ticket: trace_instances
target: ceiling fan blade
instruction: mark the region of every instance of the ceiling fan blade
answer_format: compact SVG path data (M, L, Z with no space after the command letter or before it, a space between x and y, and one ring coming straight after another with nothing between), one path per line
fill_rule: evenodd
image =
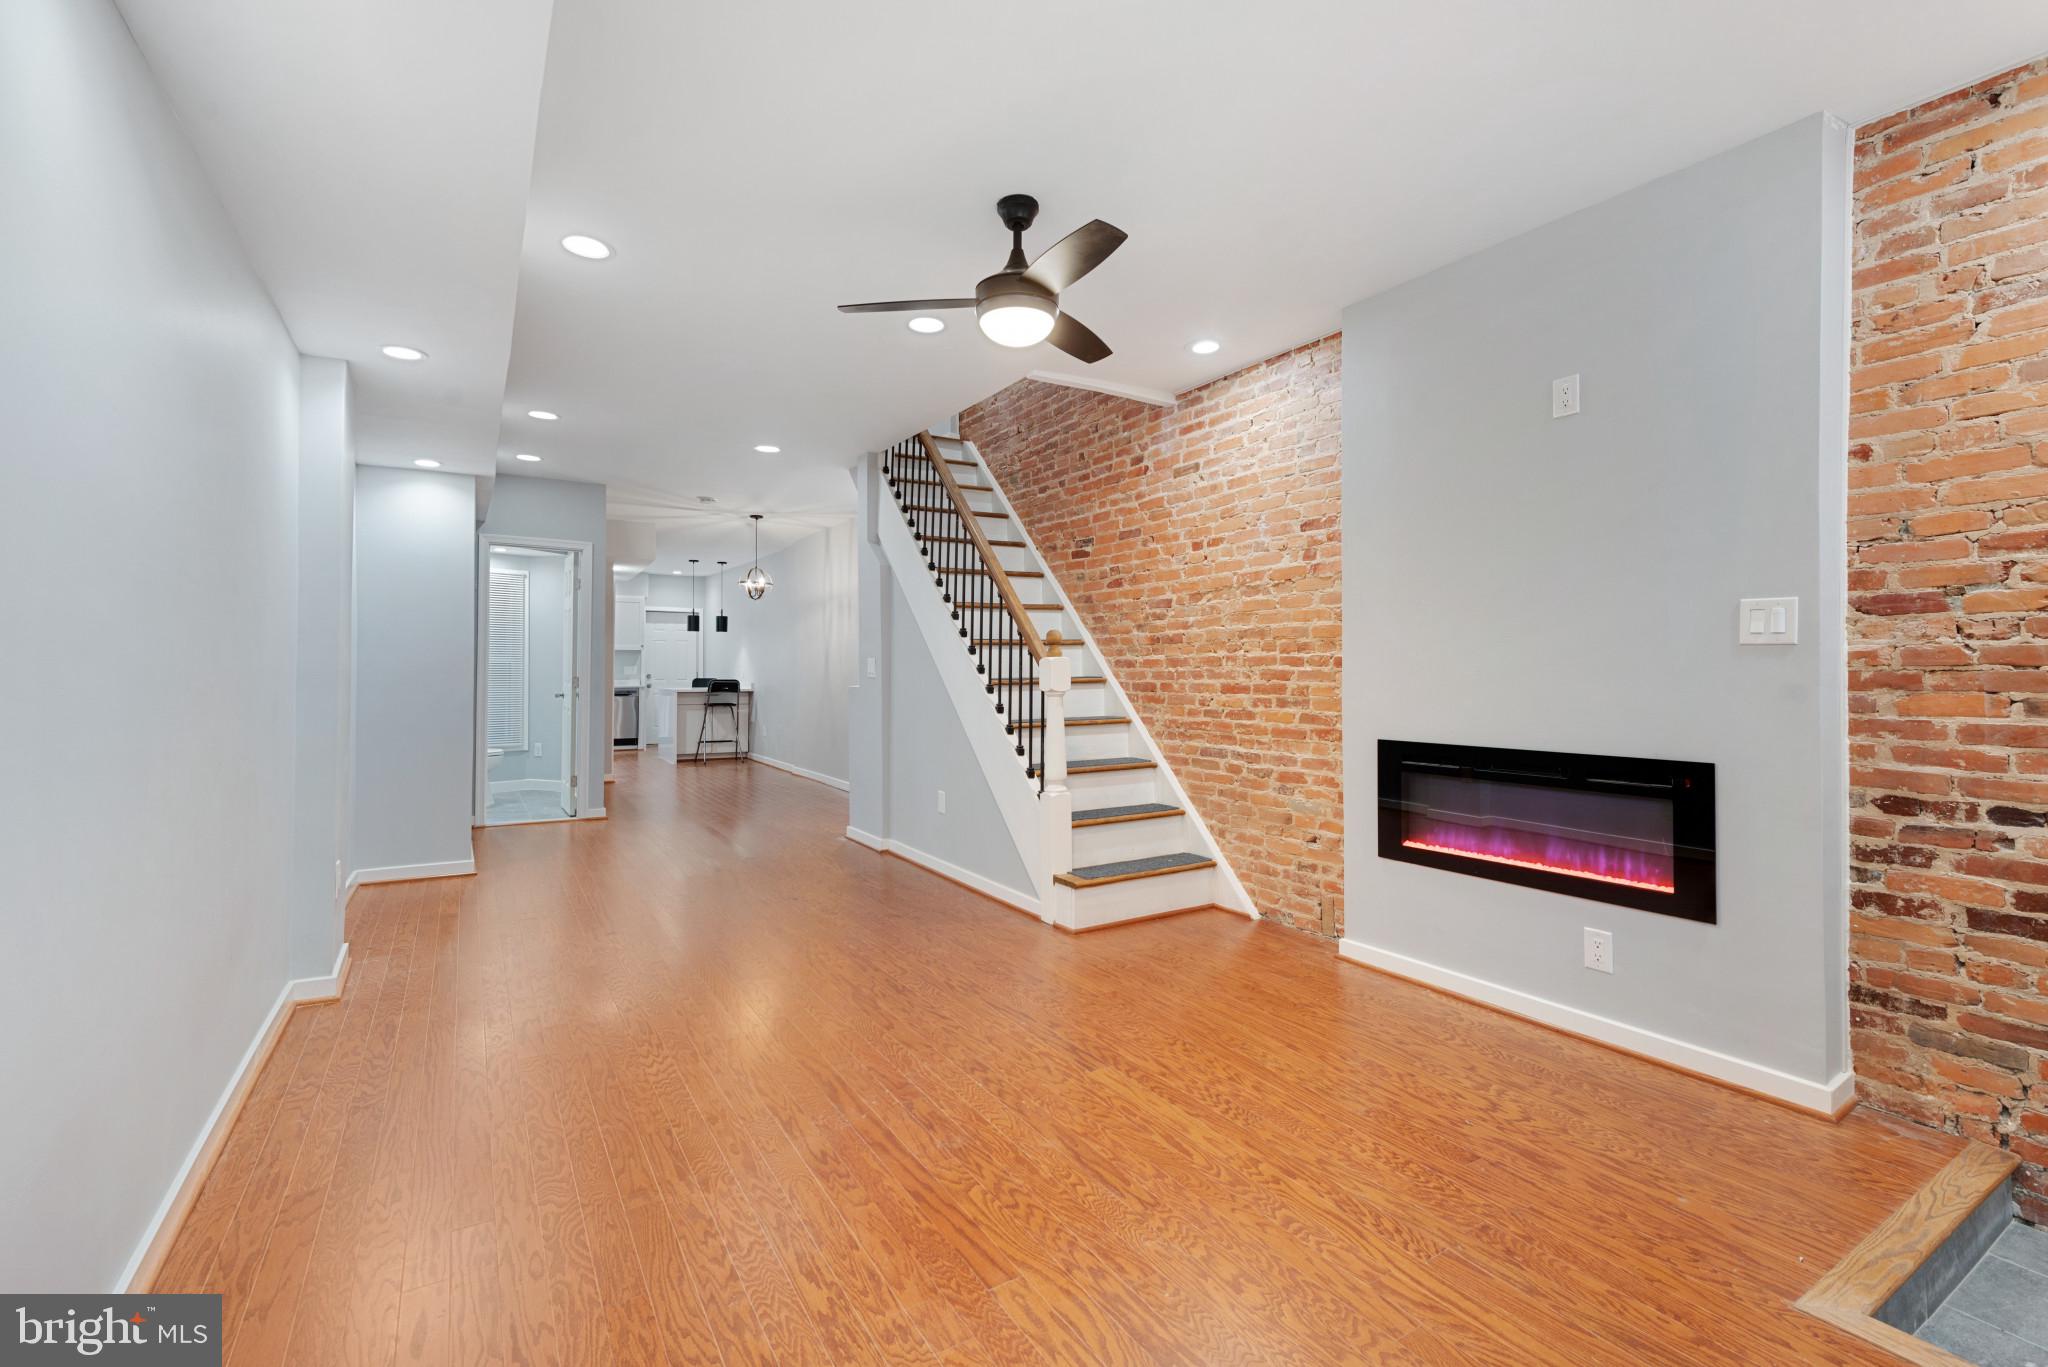
M1098 218L1070 233L1038 256L1025 271L1026 276L1056 293L1061 292L1085 276L1111 255L1128 238L1126 232Z
M852 314L909 311L930 311L975 307L976 299L970 298L951 298L890 301L840 305L839 311Z
M1047 339L1050 343L1080 361L1092 364L1113 354L1110 348L1091 330L1067 314L1061 312L1056 319L1052 330Z

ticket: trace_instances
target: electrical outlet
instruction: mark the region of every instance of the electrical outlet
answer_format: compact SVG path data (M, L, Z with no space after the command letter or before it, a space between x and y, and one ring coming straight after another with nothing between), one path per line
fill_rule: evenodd
M343 870L343 862L339 859L335 859L333 868L334 894L339 894L345 882Z
M946 811L946 795L944 790L937 790L936 803L936 807L937 813L943 815Z
M1581 390L1580 375L1574 374L1553 380L1552 396L1553 400L1552 418L1556 419L1580 413Z
M1586 968L1610 974L1614 972L1614 953L1612 932L1588 927L1584 929L1584 963Z

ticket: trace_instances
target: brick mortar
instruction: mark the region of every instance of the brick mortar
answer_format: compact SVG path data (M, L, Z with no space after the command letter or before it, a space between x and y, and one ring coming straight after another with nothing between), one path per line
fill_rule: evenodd
M1321 935L1342 933L1342 816L1340 470L1340 338L1333 334L1181 394L1172 408L1026 379L962 413L961 434L976 444L1124 689L1263 916Z
M2048 85L2047 58L1858 129L1848 532L1851 791L1851 1025L1859 1092L1865 1103L2016 1152L2023 1214L2048 1219L2048 741Z

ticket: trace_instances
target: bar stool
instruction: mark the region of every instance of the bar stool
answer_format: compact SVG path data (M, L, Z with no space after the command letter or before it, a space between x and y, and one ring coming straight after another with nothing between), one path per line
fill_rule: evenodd
M695 758L701 762L705 757L705 749L723 745L730 745L736 758L741 757L738 721L739 693L732 690L713 690L706 693L700 718L700 727ZM709 734L709 719L715 710L727 713L731 726L730 738L723 740Z

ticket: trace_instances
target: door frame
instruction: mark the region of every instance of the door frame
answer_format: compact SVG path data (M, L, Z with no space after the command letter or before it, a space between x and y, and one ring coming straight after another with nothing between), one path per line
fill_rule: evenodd
M581 780L592 776L589 751L591 679L585 677L592 658L594 596L593 547L591 542L507 534L486 534L480 530L477 536L475 612L472 827L482 827L488 800L488 762L486 741L488 654L488 584L490 547L500 545L566 554L577 585L573 593L575 646L569 669L574 682L571 714L574 737L570 798L573 819L600 819L605 816L602 771L591 786ZM603 681L608 715L611 680ZM593 787L598 792L594 801L588 796Z

